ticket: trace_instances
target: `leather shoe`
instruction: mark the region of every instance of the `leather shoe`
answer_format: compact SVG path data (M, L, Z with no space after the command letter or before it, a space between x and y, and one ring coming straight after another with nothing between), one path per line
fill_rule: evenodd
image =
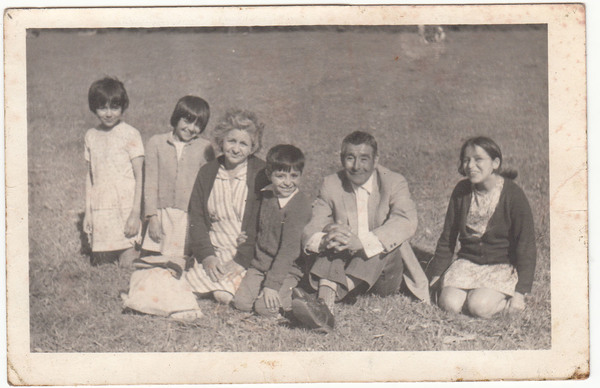
M308 295L303 291L298 289L294 289L293 292L294 299L292 301L292 310L295 317L306 326L316 331L327 333L332 331L334 327L334 317L333 315L322 299L317 299L312 295Z

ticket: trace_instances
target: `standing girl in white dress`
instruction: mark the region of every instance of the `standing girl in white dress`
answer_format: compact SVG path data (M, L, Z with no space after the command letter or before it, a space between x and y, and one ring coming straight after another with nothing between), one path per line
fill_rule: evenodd
M140 218L142 189L142 171L144 156L144 149L139 131L122 121L122 115L128 106L129 100L123 83L114 78L105 78L92 83L88 95L89 108L98 118L100 122L98 126L88 130L85 136L85 158L88 163L88 171L86 183L86 206L83 227L90 238L92 247L91 264L97 265L118 260L121 266L130 266L132 261L140 254L135 245L139 243L141 222Z

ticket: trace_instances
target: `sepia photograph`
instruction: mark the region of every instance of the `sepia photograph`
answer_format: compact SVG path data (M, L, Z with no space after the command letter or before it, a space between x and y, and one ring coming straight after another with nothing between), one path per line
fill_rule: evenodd
M579 4L467 6L335 6L7 9L4 14L6 139L8 378L13 385L497 380L587 378L589 371L585 61L585 9ZM424 363L439 365L433 372Z

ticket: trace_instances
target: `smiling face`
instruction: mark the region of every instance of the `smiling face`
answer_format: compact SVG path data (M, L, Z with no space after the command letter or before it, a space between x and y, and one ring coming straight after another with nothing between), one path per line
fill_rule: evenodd
M490 186L490 183L495 180L495 176L494 171L500 167L500 159L498 158L492 159L486 151L478 145L466 147L464 153L462 161L462 168L467 178L474 184L483 188Z
M196 137L200 134L201 130L197 123L198 122L191 122L185 118L181 117L178 122L174 129L175 136L182 142L188 142Z
M371 176L377 164L378 158L371 146L367 144L360 144L356 145L347 143L342 151L342 164L349 180L355 185L359 186L365 183Z
M270 173L270 179L273 185L274 191L276 196L280 198L286 198L293 194L298 187L302 174L299 170L292 169L288 172L279 169Z
M95 113L101 122L103 129L111 129L115 126L120 123L122 117L123 111L122 107L119 106L106 104L105 106L96 109Z
M253 152L253 146L250 134L246 130L233 129L228 132L223 139L222 149L225 159L225 166L228 170L234 168L244 162Z

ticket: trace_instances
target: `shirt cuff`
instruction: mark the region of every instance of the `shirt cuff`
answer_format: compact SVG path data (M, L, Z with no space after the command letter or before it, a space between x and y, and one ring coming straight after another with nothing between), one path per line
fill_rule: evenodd
M322 239L326 234L322 232L318 232L314 234L310 237L310 238L306 244L304 249L306 254L315 253L319 253L319 249Z
M359 238L363 246L363 249L368 259L383 252L384 248L382 244L375 234L370 232Z

